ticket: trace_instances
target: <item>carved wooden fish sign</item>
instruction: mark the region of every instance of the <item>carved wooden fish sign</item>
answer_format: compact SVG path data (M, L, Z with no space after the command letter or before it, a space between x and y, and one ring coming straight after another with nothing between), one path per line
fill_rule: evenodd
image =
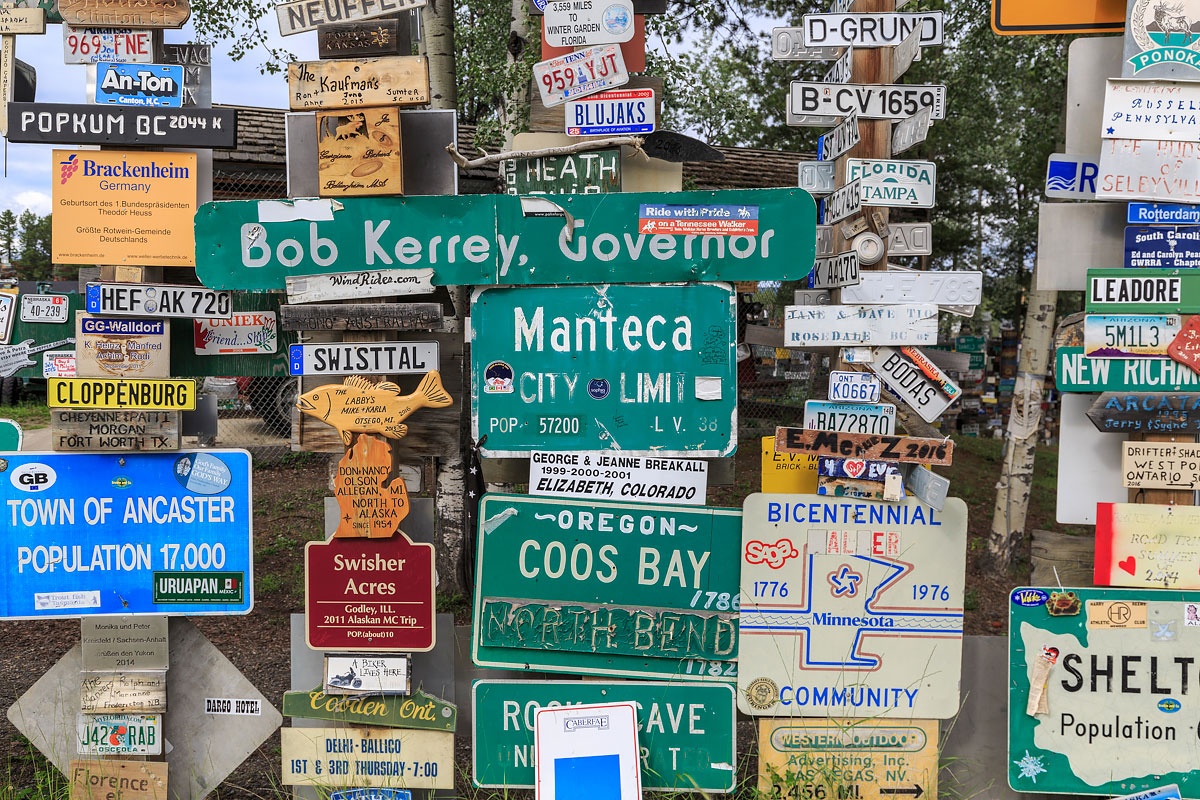
M338 464L335 480L335 495L341 515L333 538L389 538L396 532L400 523L408 514L410 506L406 485L402 477L398 475L388 484L387 480L392 465L391 448L384 439L369 435L359 436L354 446L348 449Z
M343 384L328 384L305 393L298 398L297 407L303 412L332 426L338 430L344 444L349 447L355 433L371 433L398 440L407 435L407 426L401 423L417 410L426 407L441 408L451 406L453 401L442 385L439 373L435 370L426 374L415 392L409 395L401 395L400 386L387 381L376 384L360 376L347 377Z

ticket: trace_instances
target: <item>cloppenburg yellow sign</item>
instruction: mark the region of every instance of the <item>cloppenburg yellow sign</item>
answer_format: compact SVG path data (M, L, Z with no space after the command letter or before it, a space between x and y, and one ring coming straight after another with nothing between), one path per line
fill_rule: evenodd
M48 380L47 401L50 408L91 408L147 410L194 410L196 406L196 380L165 379L157 380L123 380L119 379L61 378Z
M159 266L195 266L194 217L197 205L197 156L193 153L169 153L54 149L52 163L52 244L55 263L124 264Z

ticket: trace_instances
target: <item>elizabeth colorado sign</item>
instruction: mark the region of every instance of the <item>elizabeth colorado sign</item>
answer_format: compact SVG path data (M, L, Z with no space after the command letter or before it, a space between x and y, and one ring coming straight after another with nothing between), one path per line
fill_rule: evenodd
M713 457L730 455L736 446L736 397L733 293L727 284L657 286L623 285L479 289L472 298L472 426L475 438L488 437L483 454L492 457L522 457L534 450L610 450L633 455Z
M891 503L791 494L752 494L745 500L742 536L741 596L738 709L754 715L950 718L959 712L959 669L961 661L967 510L964 501L951 497L940 512L912 499Z
M737 673L737 563L726 556L738 548L741 516L737 510L585 501L490 494L479 505L480 530L472 655L479 666L607 675L689 678L704 681L732 681Z

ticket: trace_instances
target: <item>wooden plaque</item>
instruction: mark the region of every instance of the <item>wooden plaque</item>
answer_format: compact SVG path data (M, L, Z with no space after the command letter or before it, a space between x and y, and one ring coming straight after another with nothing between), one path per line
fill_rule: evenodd
M411 47L409 30L407 25L402 28L400 19L381 19L372 21L350 22L321 25L317 32L319 59L329 59L407 55Z
M350 446L354 433L378 434L398 441L408 434L408 426L402 423L416 410L427 407L442 408L452 405L452 399L442 386L440 375L436 370L428 373L422 380L416 391L408 395L402 395L399 386L388 381L375 384L363 377L353 376L346 378L343 384L328 384L303 394L298 399L297 405L301 412L311 416L335 428L346 446Z
M115 451L131 452L140 451L170 451L180 449L179 412L99 409L78 410L68 409L51 410L51 435L52 449L58 452Z
M0 34L41 34L45 32L45 9L40 7L30 8L0 7Z
M83 713L100 714L125 713L166 713L167 707L166 671L152 672L81 672L80 708Z
M381 58L304 62L292 62L288 68L289 103L292 110L334 109L387 105L409 106L425 104L430 101L428 61L422 56L397 56Z
M779 426L776 430L776 452L894 461L905 463L918 463L947 466L952 463L954 441L928 438L847 433Z
M181 28L190 16L190 6L188 0L59 0L57 7L65 23L78 26L146 28Z
M168 763L161 762L90 758L70 761L68 779L70 783L69 800L167 800Z
M399 108L394 106L317 113L318 163L319 195L324 196L365 195L391 195L403 193L403 163L400 137Z
M281 305L280 310L282 328L287 331L384 330L407 331L430 331L440 329L444 320L442 306L437 303L375 303L371 304L337 304Z
M1200 395L1191 393L1122 392L1105 392L1097 398L1087 412L1087 416L1100 432L1109 432L1197 435L1200 430Z
M392 466L391 449L385 440L375 436L361 435L339 462L335 478L335 495L341 514L334 538L388 538L396 532L401 521L407 516L410 507L406 484L398 473L389 480Z

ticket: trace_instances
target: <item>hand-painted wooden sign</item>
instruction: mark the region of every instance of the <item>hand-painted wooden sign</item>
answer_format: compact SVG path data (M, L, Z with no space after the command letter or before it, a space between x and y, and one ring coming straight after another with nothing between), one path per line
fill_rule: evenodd
M308 692L285 692L283 703L283 712L285 716L309 719L322 719L357 725L370 725L398 728L454 732L458 710L455 705L418 690L409 695L367 693L351 695L329 693L318 687ZM345 660L362 660L345 656Z
M68 780L70 784L69 797L73 800L106 800L110 798L122 800L167 800L168 764L163 762L92 759L70 760Z
M390 106L317 113L318 168L319 192L321 196L367 195L386 195L403 194L403 164L398 106Z
M560 194L602 194L621 191L621 152L619 147L600 150L534 158L505 160L502 165L507 194L513 195Z
M1168 346L1167 353L1172 360L1187 367L1195 373L1200 374L1200 316L1190 316Z
M392 465L391 449L385 440L371 435L360 435L355 443L339 461L334 479L335 495L341 514L334 538L387 538L395 533L400 523L408 514L410 507L407 489L403 478L398 474L388 480Z
M19 8L11 6L0 8L0 35L25 34L45 34L46 16L45 9L40 7L26 8Z
M321 60L344 58L393 56L406 54L410 42L401 40L402 33L399 19L377 19L379 20L333 23L319 26L317 31L318 55ZM403 33L406 40L409 34L406 26ZM283 5L301 6L301 2Z
M825 306L786 306L784 324L786 343L790 346L861 346L865 345L936 344L937 336L938 309L937 305L927 303L884 306L829 305Z
M354 433L378 434L397 441L407 435L407 426L401 423L417 410L425 407L440 408L451 406L453 401L442 385L438 371L430 371L421 382L416 391L409 395L401 395L401 390L396 384L385 381L377 384L358 376L351 376L341 384L329 384L305 393L298 398L297 405L300 411L332 426L338 431L344 444L349 448Z
M355 300L402 295L429 293L433 291L433 269L416 269L405 271L385 271L381 270L313 275L298 277L289 276L285 279L289 304L317 303L334 300Z
M356 539L336 538L326 542L308 542L305 552L305 605L306 643L313 650L353 652L397 651L428 652L435 645L434 545L412 542L401 530L392 536L385 539Z
M179 412L167 411L55 409L51 411L51 447L56 452L106 451L167 451L180 449Z
M314 3L309 0L292 0L275 5L281 35L286 36L316 29L331 22L365 20L425 6L428 0L330 0L330 2Z
M81 711L85 713L166 713L167 707L166 671L152 672L82 672L81 677Z
M371 106L408 106L429 103L429 79L427 58L420 56L396 56L383 58L303 62L291 62L288 67L289 105L294 110L353 108Z
M1097 398L1087 412L1087 416L1098 430L1103 432L1152 433L1200 433L1200 393L1106 392Z
M376 656L325 655L324 666L323 692L330 695L410 695L412 674L411 661L408 655Z
M1200 444L1185 442L1125 442L1122 455L1122 485L1128 488L1145 489L1200 490Z
M455 784L454 733L439 731L404 731L391 728L360 727L342 728L308 728L286 727L281 729L282 764L282 783L287 786L300 785L319 787L323 791L333 787L403 787L409 789L453 789Z
M1090 358L1167 358L1169 346L1181 330L1180 317L1175 315L1100 315L1088 314L1085 321L1084 332L1085 355Z
M1200 589L1200 508L1192 506L1176 506L1124 503L1098 503L1097 519L1094 581L1097 586L1153 587L1163 589Z
M379 304L286 305L280 306L281 326L286 331L380 330L413 331L430 331L440 329L443 323L443 306L438 303L377 303Z
M189 0L59 0L56 4L64 22L72 25L102 27L159 28L181 28L190 16Z
M954 443L949 439L941 440L928 438L845 433L788 427L777 427L775 451L783 453L801 453L820 456L831 456L843 458L857 458L949 466L952 462Z

